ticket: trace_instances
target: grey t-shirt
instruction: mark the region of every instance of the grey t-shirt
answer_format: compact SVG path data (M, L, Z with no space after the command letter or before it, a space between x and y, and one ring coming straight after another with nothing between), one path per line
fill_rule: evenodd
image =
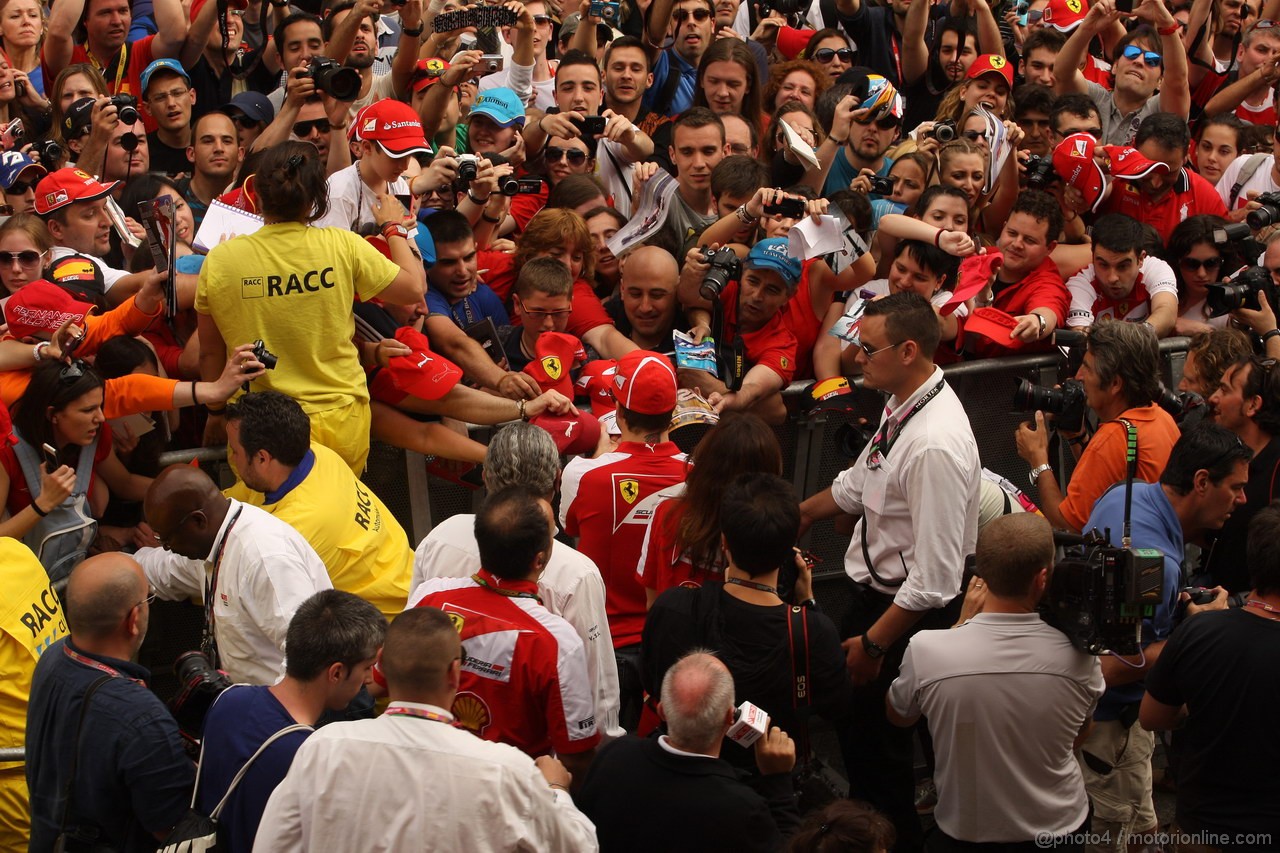
M1099 112L1103 134L1102 143L1106 145L1131 145L1141 122L1147 117L1160 111L1160 93L1153 94L1140 109L1127 115L1121 113L1115 103L1113 93L1100 85L1091 81L1087 81L1087 93Z

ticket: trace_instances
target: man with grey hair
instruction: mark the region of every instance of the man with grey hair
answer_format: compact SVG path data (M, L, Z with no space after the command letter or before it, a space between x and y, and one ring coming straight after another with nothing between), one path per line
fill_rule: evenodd
M761 773L754 789L741 780L733 766L718 757L725 735L735 719L733 676L725 665L705 649L693 649L668 669L661 685L659 711L667 722L668 733L656 739L630 736L611 742L599 751L586 777L576 803L595 825L602 850L627 851L671 849L671 839L681 838L681 850L731 849L749 851L779 850L798 822L790 774L795 762L795 743L780 728L766 725L766 732L755 744L756 761Z
M589 558L560 541L554 541L551 557L537 583L546 610L565 619L584 642L598 723L605 738L618 737L624 733L618 722L619 694L617 670L605 608L605 589L599 570ZM492 493L508 486L523 485L553 503L559 485L560 459L554 442L546 431L527 423L516 423L499 430L487 447L483 476L486 489ZM416 549L409 600L417 599L416 590L427 579L468 577L481 568L478 545L474 536L474 514L456 514L437 524Z

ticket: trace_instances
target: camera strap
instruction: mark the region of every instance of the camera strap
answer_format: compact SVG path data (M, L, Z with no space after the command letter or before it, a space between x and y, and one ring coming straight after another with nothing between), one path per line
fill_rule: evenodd
M84 695L83 702L72 745L72 753L68 776L63 793L63 807L59 825L60 842L67 832L67 820L71 811L74 784L77 768L80 743L83 729L92 697L101 686L116 677L123 677L116 670L94 661L89 661L98 668L107 670L111 674L105 674L92 683ZM75 654L64 644L64 648L72 658L81 663L90 660Z
M1236 180L1231 187L1227 204L1228 211L1233 209L1245 184L1250 180L1257 171L1261 164L1269 155L1254 153L1248 157L1238 174Z
M808 764L811 754L808 720L812 707L810 683L808 629L806 609L802 605L788 606L788 638L791 657L792 683L792 700L798 724L797 739L797 756L801 764Z
M204 603L205 617L202 631L201 650L209 660L214 669L219 669L221 665L215 630L216 616L214 604L217 591L221 564L230 535L244 507L239 505L230 520L215 555L212 568L206 575Z

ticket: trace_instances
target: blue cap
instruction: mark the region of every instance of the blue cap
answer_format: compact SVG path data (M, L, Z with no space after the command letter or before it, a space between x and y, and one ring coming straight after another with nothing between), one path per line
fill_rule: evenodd
M25 155L17 151L7 151L0 154L0 186L6 191L10 189L24 170L31 169L36 169L35 179L43 178L48 173L46 168L35 162Z
M191 79L189 74L177 60L169 58L161 58L153 61L144 69L140 77L141 95L145 98L149 84L155 73L165 71L179 75L191 86Z
M433 238L427 227L423 224L419 224L416 231L415 240L417 246L425 267L432 267L436 261L436 252Z
M264 94L254 91L245 91L236 95L225 105L227 109L237 109L245 116L259 123L270 124L275 118L275 109L271 102Z
M510 88L499 87L479 92L470 109L470 115L483 114L501 127L509 127L516 124L523 127L526 119L524 103Z
M793 258L789 255L787 238L769 238L756 243L752 248L743 263L746 269L767 269L779 273L789 288L797 285L802 273L802 265L800 260Z

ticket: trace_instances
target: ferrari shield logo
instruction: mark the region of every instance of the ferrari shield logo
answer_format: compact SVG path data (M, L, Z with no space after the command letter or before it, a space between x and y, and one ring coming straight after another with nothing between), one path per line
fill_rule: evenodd
M1082 10L1081 0L1066 0L1066 7L1074 14L1080 14Z
M461 635L465 621L465 618L460 614L452 612L447 612L448 617L456 631Z
M547 356L541 359L541 362L545 372L550 379L554 381L561 377L562 369L562 365L560 359L555 356Z
M990 56L990 66L994 69L1002 69L1006 63L1004 57L996 55Z
M619 491L623 499L629 504L634 504L639 495L639 487L638 482L634 479L626 479L619 482Z

